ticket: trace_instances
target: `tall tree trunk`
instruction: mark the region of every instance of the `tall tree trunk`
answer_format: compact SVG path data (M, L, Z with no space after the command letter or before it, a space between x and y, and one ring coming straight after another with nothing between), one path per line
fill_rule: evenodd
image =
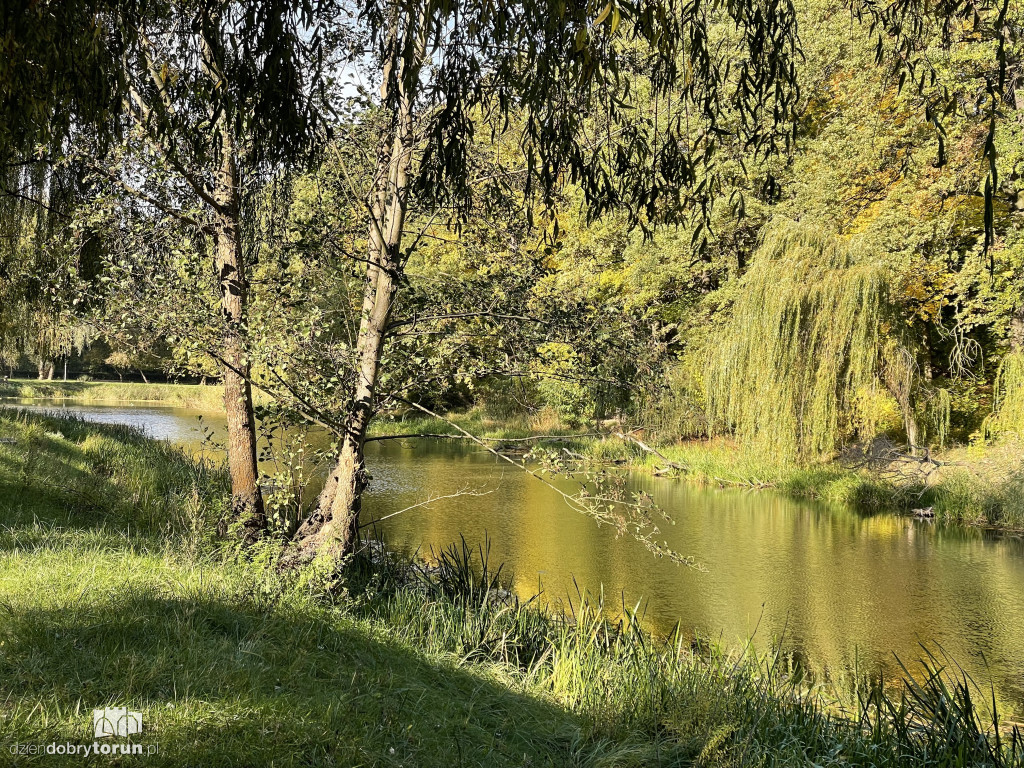
M1016 310L1010 320L1009 335L1010 351L1016 353L1024 352L1024 301L1022 301L1020 306Z
M237 165L234 142L227 128L221 127L221 166L214 179L215 219L215 262L225 329L222 352L227 439L227 455L231 483L233 517L242 523L244 539L250 543L260 538L266 529L267 522L258 478L257 459L257 437L250 381L250 365L244 348L243 337L246 321L247 283L240 239L240 207Z
M46 376L47 380L52 381L54 378L55 367L55 363L52 359L47 362L47 374Z
M39 358L37 365L37 369L38 375L37 377L40 381L45 379L45 359Z
M917 361L911 357L909 352L904 352L905 357L897 363L884 366L882 372L883 381L898 404L902 416L910 454L916 456L920 431L916 415L915 380L918 367Z
M405 30L406 39L414 39L412 63L403 63L400 57L404 46L399 46L395 37L383 71L382 98L388 104L388 87L396 88L392 127L383 134L378 150L373 189L370 201L370 220L363 306L357 343L357 363L352 408L346 420L337 460L318 499L316 510L297 531L296 538L305 557L316 553L335 559L351 553L357 545L362 494L367 484L364 451L366 433L375 409L375 394L383 348L387 339L387 328L397 289L396 279L403 267L401 245L408 199L409 174L413 148L413 96L407 86L417 81L424 42L422 38L423 19L410 17ZM403 77L403 69L411 66L415 71ZM391 72L397 68L398 72L392 80Z

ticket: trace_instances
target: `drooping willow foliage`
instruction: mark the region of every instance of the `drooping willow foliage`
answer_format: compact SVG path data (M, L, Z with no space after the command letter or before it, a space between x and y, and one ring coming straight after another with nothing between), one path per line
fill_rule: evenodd
M986 421L986 431L994 435L1013 433L1024 438L1024 352L1016 351L1006 355L1000 363L994 383L993 413Z
M944 448L949 440L952 415L952 399L949 390L944 388L935 388L931 394L926 405L926 414L928 418L928 426L932 429L931 441L939 447Z
M855 431L873 432L871 421L858 417L858 401L884 386L892 393L888 378L905 397L900 409L911 413L915 373L913 356L899 337L900 321L881 266L857 240L842 240L805 224L776 222L769 225L748 273L742 279L730 319L712 343L706 380L709 415L719 431L731 432L745 443L783 459L808 458L831 453L842 440Z

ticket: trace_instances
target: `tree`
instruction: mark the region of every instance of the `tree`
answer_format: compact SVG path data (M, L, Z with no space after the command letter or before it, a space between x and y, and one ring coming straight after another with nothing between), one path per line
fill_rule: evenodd
M17 55L0 86L28 114L0 137L7 154L25 157L39 140L47 142L43 160L66 157L85 166L112 193L134 197L151 210L184 223L210 243L212 267L217 273L222 334L215 356L223 367L233 510L252 541L266 526L256 464L256 435L248 359L245 349L247 281L242 222L247 183L262 170L306 154L322 135L324 124L323 25L336 11L331 0L272 0L256 6L224 0L166 0L142 4L114 0L104 3L25 2L12 16L2 38ZM31 56L39 54L46 65L38 70Z
M859 431L861 437L872 438L874 425L862 405L876 390L888 388L899 405L912 450L919 443L915 404L921 386L914 354L915 342L906 334L907 324L887 279L885 266L862 241L841 239L819 231L814 225L774 222L767 227L752 266L738 284L738 293L731 315L714 339L706 382L711 415L721 425L773 457L791 460L831 454L845 437Z
M694 214L705 219L719 183L714 159L726 104L736 119L730 128L762 153L772 154L787 145L797 97L795 82L797 47L793 9L790 3L714 2L705 8L680 2L574 4L530 1L504 5L482 2L442 3L429 0L359 3L361 27L380 87L379 98L366 98L380 119L371 177L363 198L368 215L362 310L350 375L345 378L345 413L336 460L315 510L296 535L302 552L337 557L351 552L357 540L361 496L366 483L363 450L368 426L375 411L382 353L389 339L389 321L411 252L419 238L405 236L412 202L431 219L438 217L457 225L471 205L474 191L482 198L506 198L511 191L550 209L557 189L566 180L578 185L592 216L623 209L630 225L648 228L659 222L677 222ZM477 174L474 138L480 128L516 147L514 167L504 166L487 180ZM715 36L710 19L723 23L733 34L731 41ZM694 240L699 244L705 229L698 227Z

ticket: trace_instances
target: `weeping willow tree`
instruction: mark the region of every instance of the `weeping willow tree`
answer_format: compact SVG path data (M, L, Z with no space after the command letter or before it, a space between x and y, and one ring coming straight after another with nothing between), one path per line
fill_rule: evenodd
M986 431L993 436L1008 433L1014 433L1024 438L1024 352L1014 351L1006 355L1001 362L994 381L993 392L993 412L986 421Z
M100 246L97 238L76 233L75 205L81 196L84 183L79 170L67 164L51 168L42 163L30 163L0 170L0 358L11 372L23 356L37 363L39 378L53 378L57 359L82 352L95 335L95 328L81 320L75 306L81 299L78 273Z
M859 239L843 240L807 225L790 222L774 222L767 227L751 267L739 284L739 293L728 322L713 339L706 380L709 414L718 431L732 432L744 443L788 461L830 454L843 439L858 431L863 437L875 429L858 405L871 395L887 390L899 404L911 445L916 444L915 394L918 388L915 357L898 330L905 327L889 289L885 270Z

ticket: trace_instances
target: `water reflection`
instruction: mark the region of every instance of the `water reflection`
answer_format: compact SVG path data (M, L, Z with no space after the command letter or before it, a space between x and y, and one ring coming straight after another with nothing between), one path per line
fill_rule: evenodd
M576 594L573 582L622 597L629 605L644 597L649 624L666 633L678 619L684 626L737 643L755 631L762 645L776 638L834 674L855 668L895 670L894 653L907 660L921 656L920 643L938 644L981 679L994 677L999 689L1021 693L1024 688L1024 547L1018 539L996 537L888 515L868 517L765 493L699 489L680 482L638 476L631 481L636 490L647 490L676 521L663 532L671 547L694 557L707 568L706 574L653 559L640 544L597 528L592 521L566 508L549 488L507 470L490 456L457 446L391 446L377 447L372 465L388 475L403 474L403 486L375 485L365 506L377 515L400 509L429 494L440 495L462 486L496 489L491 495L448 500L430 512L417 511L384 523L390 538L408 546L444 545L463 533L470 542L491 535L494 557L514 568L517 589L529 594L542 582L546 595L555 599Z
M576 599L577 586L632 605L643 598L650 627L667 633L675 623L736 645L756 631L755 642L762 647L780 638L783 646L818 670L836 676L854 669L897 671L894 654L905 660L921 657L921 643L942 648L981 683L993 682L1014 715L1024 717L1024 544L1019 540L886 515L868 517L765 493L695 488L682 482L638 476L630 480L635 490L646 490L676 521L661 528L671 548L694 556L708 571L703 573L653 558L641 545L566 508L555 492L489 455L464 444L430 442L372 443L368 458L373 479L363 509L374 520L425 500L465 489L488 493L442 500L386 520L381 526L392 543L420 550L445 546L463 535L474 545L489 537L494 561L508 564L517 590L529 596L542 587L547 600ZM193 446L199 437L197 413L183 408L75 406L86 419L140 424L152 435Z

